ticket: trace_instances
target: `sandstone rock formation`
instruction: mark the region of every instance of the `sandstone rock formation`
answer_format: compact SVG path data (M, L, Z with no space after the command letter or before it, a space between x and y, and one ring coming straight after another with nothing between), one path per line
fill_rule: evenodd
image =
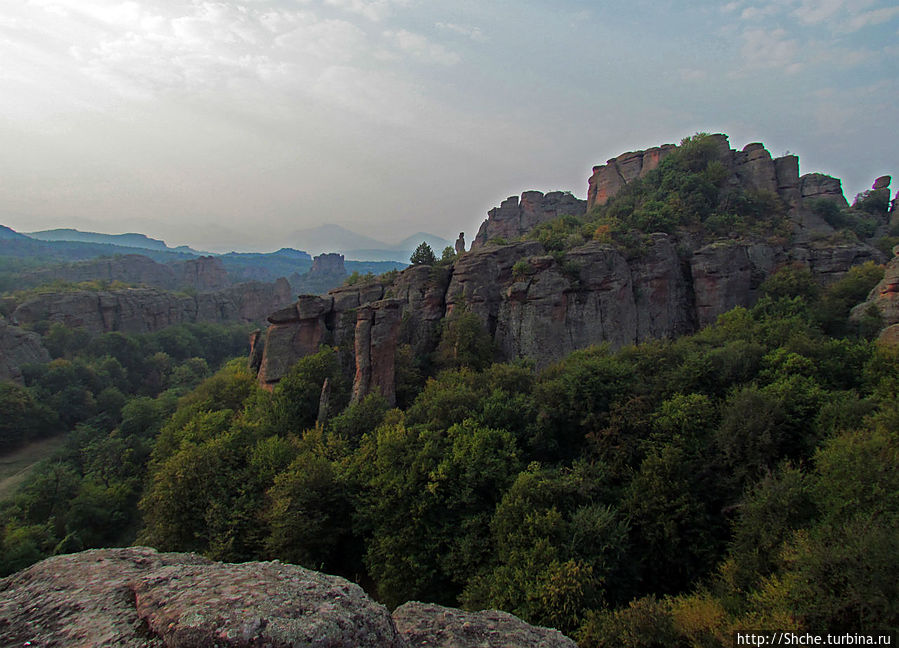
M214 291L227 289L230 285L224 265L218 258L211 256L202 256L198 258L171 264L175 273L176 281L175 288L189 287L201 291Z
M557 191L544 194L538 191L525 191L520 197L512 196L503 201L500 206L488 211L488 217L481 225L471 245L472 249L483 246L490 240L499 238L508 241L515 240L539 224L563 215L583 215L586 210L586 203L566 192Z
M842 207L847 207L848 203L845 198L842 189L841 180L821 173L811 173L801 176L800 181L800 193L803 201L818 199L825 199L833 202Z
M774 159L761 143L749 143L741 151L731 150L726 134L708 135L708 140L716 150L717 158L731 174L729 182L749 190L774 194L784 201L798 233L807 232L831 232L833 228L805 207L804 202L819 199L831 200L841 207L848 206L839 179L817 173L799 176L799 161L797 156L788 154ZM606 203L625 186L656 168L665 157L677 148L673 145L667 144L650 150L626 153L611 159L604 165L595 166L588 182L587 210Z
M57 266L22 274L22 286L33 286L57 280L69 282L80 282L97 280L109 282L118 281L125 283L171 290L190 289L203 292L227 289L231 285L223 264L218 258L208 256L167 264L159 263L146 256L138 254L128 254L117 256L100 258Z
M0 318L0 380L10 380L21 383L22 377L21 366L25 364L50 362L50 356L43 346L39 335L9 324L5 319Z
M882 320L883 329L880 335L880 340L891 343L899 343L899 244L893 248L894 256L886 265L883 279L871 290L866 301L853 308L851 318L857 321L861 319L874 308Z
M535 646L542 648L576 648L576 644L557 630L532 626L507 613L493 610L477 612L469 612L437 605L417 602L409 602L397 608L392 615L397 629L410 646L424 646L436 648L505 648Z
M518 240L530 228L567 213L582 213L588 205L600 205L629 183L651 172L676 148L671 145L623 154L594 169L588 188L588 204L562 193L525 192L490 211L469 251L459 256L443 280L434 278L443 269L417 265L402 272L387 286L377 282L330 291L307 316L295 308L271 315L259 375L261 384L271 387L298 358L317 349L321 343L337 345L347 364L355 368L354 397L356 401L377 388L392 400L393 355L400 344L412 344L417 354L429 353L437 346L440 321L462 306L479 317L503 359L530 358L541 368L574 350L605 342L615 348L652 339L678 337L713 323L719 315L734 307L754 305L762 282L784 264L806 265L822 285L838 280L854 265L885 260L879 251L865 243L834 242L833 229L804 204L805 200L824 199L846 205L839 180L820 174L799 175L799 159L792 154L773 159L761 143L750 143L740 151L732 150L725 134L708 136L714 155L730 173L726 183L778 196L786 204L794 226L793 239L729 238L710 243L697 243L689 234L644 233L639 252L626 252L596 241L549 255L539 242ZM879 178L874 184L882 189L888 179ZM499 237L510 243L486 245Z
M313 274L334 274L342 276L346 276L345 262L344 255L336 253L325 253L314 257L312 267L310 271Z
M603 205L627 184L637 178L644 176L650 171L658 167L662 160L676 148L673 144L665 144L660 147L656 147L643 151L628 152L611 159L604 165L593 166L593 173L588 182L587 210L596 205Z
M25 325L42 321L59 322L71 328L82 328L93 334L115 331L126 333L147 333L175 324L195 322L261 322L269 313L292 300L289 285L283 278L272 284L253 282L234 285L223 291L199 293L191 296L150 288L137 288L94 292L90 291L75 291L39 295L20 304L11 315L14 324Z
M216 563L194 554L159 553L150 548L136 547L121 549L101 549L49 558L0 581L0 646L155 648L248 647L393 648L469 646L569 647L575 644L556 631L530 626L509 614L493 611L475 613L421 604L408 604L398 609L396 622L385 608L370 599L360 587L346 580L278 562Z

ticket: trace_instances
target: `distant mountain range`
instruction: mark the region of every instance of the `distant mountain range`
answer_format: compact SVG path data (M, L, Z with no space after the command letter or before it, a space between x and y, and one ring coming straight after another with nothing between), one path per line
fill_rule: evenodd
M206 253L195 250L185 245L171 248L164 241L151 238L141 233L108 234L92 232L85 232L68 228L32 232L25 234L31 238L44 241L66 241L104 244L153 250L184 252L184 253L201 255Z
M391 244L366 236L358 234L337 224L326 224L320 226L295 231L287 239L313 254L324 252L339 252L349 259L363 261L374 261L387 260L408 263L410 255L423 241L428 243L439 258L443 248L453 245L450 241L429 233L419 232L395 244Z
M295 231L286 239L298 249L292 250L301 257L328 252L337 252L343 254L347 260L370 261L391 261L408 264L410 255L421 242L427 242L439 258L443 248L453 245L450 241L426 232L419 232L395 244L390 244L367 236L361 235L336 224L325 224L320 226ZM47 242L67 242L103 245L193 255L205 255L210 253L194 249L186 245L171 247L161 240L139 233L110 234L82 231L70 228L51 229L23 234L4 226L0 226L0 240L26 236L35 240ZM234 262L240 256L251 254L257 256L262 253L232 252L221 256L227 265L227 256ZM283 248L270 254L283 258L291 248Z

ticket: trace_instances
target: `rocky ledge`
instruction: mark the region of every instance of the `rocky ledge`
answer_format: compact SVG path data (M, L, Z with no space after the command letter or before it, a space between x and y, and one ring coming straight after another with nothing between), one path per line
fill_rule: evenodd
M279 562L217 563L194 554L158 553L151 548L136 547L121 549L101 549L50 558L0 581L0 646L153 648L158 647L321 648L498 647L575 648L575 643L554 630L531 626L511 615L494 611L472 613L420 603L406 603L392 615L350 581Z

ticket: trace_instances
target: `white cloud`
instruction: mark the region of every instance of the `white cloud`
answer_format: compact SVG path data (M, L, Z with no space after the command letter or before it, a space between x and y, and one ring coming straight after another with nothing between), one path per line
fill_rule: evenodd
M851 31L856 31L865 27L881 24L890 21L899 15L899 6L870 10L854 16L849 22L848 27Z
M462 59L458 54L437 43L433 43L423 36L406 30L384 31L384 37L402 51L426 62L449 66L457 63Z
M741 48L741 56L746 70L769 69L779 69L789 73L797 73L803 65L797 60L799 45L795 39L788 38L786 30L780 29L769 30L763 29L747 29L743 34L743 44Z
M403 6L408 5L410 0L325 0L326 5L337 7L349 12L363 16L372 21L377 22L382 20L391 13L394 7Z
M436 27L442 30L453 32L464 36L476 42L486 42L486 39L480 28L466 25L461 25L453 23L437 22Z

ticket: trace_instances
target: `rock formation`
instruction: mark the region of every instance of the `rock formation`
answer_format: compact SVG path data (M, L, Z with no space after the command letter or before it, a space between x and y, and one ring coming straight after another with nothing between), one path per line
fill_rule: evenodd
M457 255L464 253L466 251L465 248L466 247L464 237L464 232L460 232L460 233L456 241L454 246L454 250Z
M169 290L188 289L204 292L223 290L231 285L222 262L217 258L209 256L166 264L157 262L142 254L128 254L112 257L105 257L56 266L22 274L21 281L23 286L33 286L57 280L69 282L101 281L112 282L117 281L125 283Z
M0 581L0 644L7 646L40 646L142 648L190 648L202 646L288 648L294 646L329 648L397 648L459 646L568 648L575 644L556 631L530 626L511 615L494 611L476 613L412 603L399 607L395 621L386 608L371 600L360 587L346 580L275 561L234 564L216 563L194 554L158 553L151 548L134 547L122 549L103 549L49 558Z
M520 197L512 196L503 201L500 206L488 211L488 217L481 225L471 245L472 249L483 246L489 241L494 239L515 240L539 224L563 215L583 215L586 210L586 203L566 192L557 191L544 194L538 191L525 191Z
M50 356L42 345L40 335L30 332L9 324L6 320L0 317L0 380L10 380L21 383L22 377L21 366L30 363L42 363L50 361Z
M593 173L588 182L587 211L596 205L603 205L627 184L637 178L645 176L650 171L658 167L662 160L676 148L673 144L666 144L660 147L656 147L643 151L628 152L611 159L604 165L593 166Z
M899 244L893 248L894 256L886 265L883 279L871 290L866 301L852 309L851 319L858 321L873 310L880 317L883 328L879 340L899 345Z
M576 648L576 644L557 630L532 626L505 612L490 610L478 612L469 612L437 605L410 601L394 610L393 617L397 629L410 646L424 646L436 648L502 648L536 646L543 648Z
M355 367L354 400L377 389L392 400L393 355L400 345L411 344L419 354L436 348L440 321L462 306L477 315L494 341L502 359L531 358L540 368L575 350L602 342L615 348L652 339L678 337L713 323L719 315L736 306L750 307L758 298L759 285L782 265L799 264L808 267L819 282L826 285L841 278L851 267L868 261L883 262L883 253L864 243L835 242L827 236L834 231L802 203L807 200L824 198L846 205L839 180L819 174L799 175L798 157L789 155L773 159L761 144L751 143L738 152L731 149L725 135L709 136L716 157L730 173L727 183L778 196L786 203L794 225L793 239L727 238L708 244L694 242L689 235L646 234L639 253L628 253L597 241L549 255L539 242L518 240L530 228L567 213L583 213L587 205L569 194L530 192L508 199L489 213L468 253L459 256L449 270L418 265L401 272L388 286L377 282L333 290L321 298L301 298L297 307L272 314L259 373L260 382L270 388L295 361L324 343L338 346L348 365ZM600 205L627 184L657 168L674 147L667 145L653 149L627 153L594 170L588 189L589 205ZM315 310L300 307L304 299L318 299ZM496 244L496 238L508 239L508 244ZM885 177L874 183L882 189Z
M848 204L843 193L841 182L839 179L820 173L812 173L801 176L800 181L800 194L803 201L818 199L825 199L834 202L840 207L847 207Z
M344 255L336 253L325 253L314 257L312 267L310 271L311 274L330 274L342 276L346 276L346 271L344 262L345 260Z
M13 323L21 325L33 324L43 320L61 323L72 328L82 328L94 334L116 331L127 333L147 333L175 324L198 322L224 323L229 322L261 322L273 310L289 302L292 297L287 280L281 279L272 284L253 282L234 285L223 291L185 295L152 288L137 288L102 291L79 291L52 293L36 296L20 304L10 316Z
M797 234L807 239L809 232L832 232L833 228L809 210L805 201L821 199L832 201L840 207L848 207L839 179L817 173L799 176L799 161L797 156L788 154L774 159L761 143L749 143L741 151L731 150L726 134L708 135L708 140L717 150L717 158L731 174L729 182L749 190L771 193L779 197L787 206ZM657 168L663 159L677 148L673 145L667 144L651 149L626 153L611 159L604 165L595 166L588 182L587 210L603 205L628 184Z
M176 276L176 288L188 287L200 291L215 291L227 289L231 283L228 279L226 270L221 260L212 256L202 256L198 258L171 264Z

